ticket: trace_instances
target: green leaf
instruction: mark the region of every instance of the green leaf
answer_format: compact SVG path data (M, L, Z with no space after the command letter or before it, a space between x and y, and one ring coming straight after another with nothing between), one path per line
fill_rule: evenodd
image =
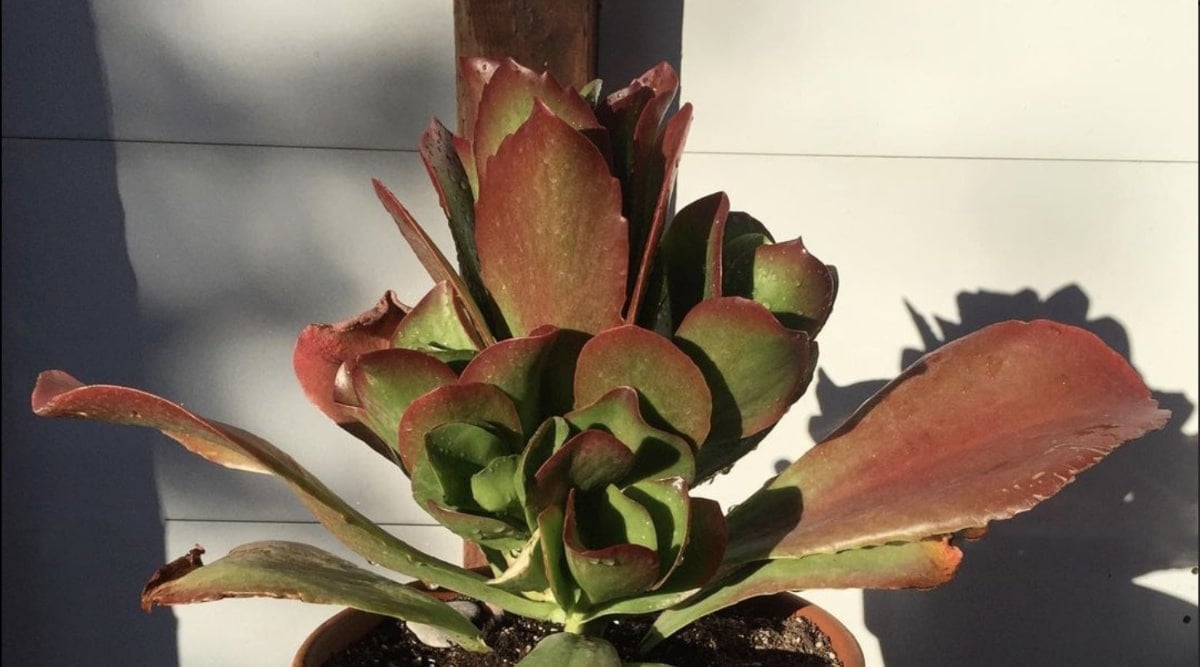
M516 491L518 464L519 457L515 455L508 455L494 459L483 469L470 478L471 491L476 502L483 510L495 514L520 518L522 514Z
M588 430L578 434L568 440L544 461L527 485L526 498L527 511L537 514L545 507L565 501L570 489L574 488L586 491L597 488L603 488L623 478L630 470L634 461L633 455L625 445L611 435L602 431Z
M523 434L531 434L546 417L553 413L547 411L549 400L544 401L543 397L551 396L558 386L571 382L575 363L570 353L563 359L557 352L568 344L569 335L552 327L544 327L535 331L529 336L501 341L483 350L462 370L461 381L491 384L503 390L513 402L520 416Z
M426 502L424 508L436 521L464 539L499 551L514 551L520 549L530 538L529 532L502 519L447 508L431 500Z
M323 413L344 429L365 442L377 452L390 460L394 458L393 449L362 423L343 405L339 405L334 398L335 378L343 363L368 352L390 348L391 336L409 309L399 301L395 293L388 290L374 308L346 321L333 324L311 324L302 331L297 341L293 355L294 371L307 398Z
M529 600L488 586L482 576L433 557L398 539L372 522L335 494L288 455L261 438L238 428L198 416L178 405L139 390L109 385L84 385L63 371L47 371L40 374L32 396L32 409L40 416L73 417L156 428L192 452L218 464L237 469L273 474L281 478L330 533L348 547L366 559L404 575L420 579L502 607L520 615L549 620L562 620L562 613L552 605Z
M730 563L773 557L796 557L975 529L1027 510L1051 496L1122 443L1162 426L1170 413L1160 410L1137 374L1122 357L1089 332L1051 321L999 323L963 337L923 357L861 408L855 416L730 514Z
M493 166L489 160L498 153L503 141L526 123L538 102L577 134L580 129L601 127L589 105L571 88L561 86L548 72L540 74L518 64L510 58L501 61L484 88L480 97L477 117L472 138L476 165L482 187L486 187L487 177Z
M602 332L586 343L580 353L576 367L575 388L576 409L595 402L616 387L626 386L635 388L643 400L642 413L653 423L681 434L697 445L705 441L709 432L712 406L712 397L703 375L694 362L667 339L649 330L634 326L623 326Z
M540 531L535 530L529 541L525 544L516 556L502 573L488 582L491 585L511 592L542 592L547 591L549 584L546 574Z
M945 582L951 578L961 559L961 552L943 538L850 550L795 559L784 558L746 566L707 588L705 593L676 608L665 611L656 620L642 645L643 652L662 640L698 619L749 598L790 590L821 588L930 588Z
M801 239L776 244L762 243L754 235L745 235L738 240L748 240L749 245L740 251L736 250L737 258L729 269L728 288L725 294L747 297L765 306L786 326L814 336L820 331L831 312L836 295L837 284L834 272L807 251Z
M392 347L436 353L446 351L469 351L473 353L481 348L472 336L470 324L462 305L448 282L439 282L422 299L399 325L393 338Z
M703 301L692 309L676 331L676 344L696 362L712 392L712 424L707 445L700 450L700 458L714 455L708 450L753 435L774 425L800 396L804 388L803 381L810 376L808 338L804 333L787 329L761 304L739 297L722 297ZM734 462L730 460L714 463L719 468Z
M605 639L566 632L549 635L542 640L518 663L518 667L569 667L574 665L592 667L621 667L622 663L616 648Z
M649 425L641 415L637 390L630 387L616 387L589 405L564 415L566 420L579 430L597 429L610 433L634 453L633 474L627 481L634 482L646 479L658 479L670 477L678 477L689 483L695 478L695 459L691 447L684 438Z
M669 292L673 329L694 306L705 299L721 295L721 260L725 221L731 207L725 192L717 192L689 204L677 213L663 238L662 249Z
M456 382L455 374L447 365L423 353L404 349L388 349L367 353L345 363L343 372L350 385L352 396L339 396L344 401L351 402L360 409L361 419L391 448L394 458L396 453L399 424L403 413L414 400L433 389Z
M543 325L592 333L620 324L625 295L628 248L628 225L621 215L621 191L601 154L591 142L538 101L529 120L507 139L491 160L492 170L481 176L480 194L476 208L476 237L484 281L514 336L524 336Z
M623 489L624 495L649 516L649 526L653 528L655 535L654 543L660 559L659 581L652 587L656 589L664 583L681 558L689 530L690 500L687 487L682 479L675 478L640 482Z
M568 568L591 605L647 591L657 581L660 563L657 553L657 539L647 511L612 485L604 491L582 494L572 490L568 496L563 531L563 540Z
M559 608L570 611L577 606L576 588L569 574L564 539L565 511L560 505L550 505L537 516L537 532L541 537L542 552L545 572L553 595Z
M461 383L440 387L425 394L411 403L401 419L397 447L405 469L410 471L425 447L427 435L439 426L455 422L464 422L498 427L492 430L508 442L515 440L521 428L520 421L512 402L503 391L491 385L479 383Z
M486 426L463 422L452 422L436 427L426 435L423 455L417 456L417 469L426 461L434 475L441 492L438 496L418 497L418 502L434 499L441 505L451 508L469 510L479 508L473 492L472 477L494 461L506 455L510 448L503 437Z
M180 576L179 560L160 571L142 593L143 606L148 610L153 605L175 605L231 598L263 597L292 599L310 603L346 606L368 612L435 626L446 631L454 642L471 651L488 652L477 627L447 604L411 587L380 576L313 546L286 541L262 541L239 546L209 565L199 565L198 554L192 553L188 571Z

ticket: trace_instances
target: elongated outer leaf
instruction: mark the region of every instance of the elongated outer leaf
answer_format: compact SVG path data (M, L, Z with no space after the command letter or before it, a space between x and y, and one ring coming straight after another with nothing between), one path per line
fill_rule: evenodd
M262 597L292 599L310 603L348 606L372 613L433 625L446 631L454 642L471 651L488 652L477 627L449 605L411 587L376 574L310 545L283 541L262 541L239 546L209 565L195 567L182 576L161 579L142 593L143 606L186 604L232 598Z
M1048 321L1009 322L989 326L926 355L868 402L853 418L731 513L731 563L771 557L794 557L899 541L909 541L986 526L989 521L1008 518L1049 497L1120 444L1162 426L1170 413L1159 409L1135 371L1121 357L1088 331ZM802 513L793 501L791 511L783 511L775 500L790 490L802 493Z
M576 407L583 407L597 400L616 387L626 386L635 388L645 402L642 412L656 425L669 428L686 437L695 445L705 442L709 432L712 409L712 396L703 374L691 359L667 339L649 330L635 326L623 326L605 331L591 339L581 350L576 367L575 390Z
M471 176L461 159L455 144L456 137L434 118L423 134L419 146L421 157L438 194L441 206L446 215L457 252L458 264L462 277L473 298L487 315L490 298L483 286L480 274L478 255L475 243L474 191L471 181ZM494 330L496 322L489 322Z
M746 566L733 575L715 582L702 593L684 604L663 612L656 620L641 647L646 650L699 618L753 597L784 591L823 588L930 588L946 582L952 577L961 559L961 552L943 538L849 550L831 554L820 554L796 559L784 558Z
M562 614L550 605L529 600L487 586L482 576L428 555L398 539L375 524L335 494L292 458L265 440L241 429L195 415L177 404L139 390L109 385L84 385L63 371L47 371L40 374L31 399L33 411L40 416L73 417L156 428L198 455L226 467L272 474L279 476L331 534L364 558L394 571L495 604L521 615L549 620L561 618Z
M544 324L591 333L619 324L625 295L628 248L628 227L621 215L620 187L596 147L538 101L528 121L503 142L493 160L496 169L482 177L476 211L476 235L484 282L502 313L512 335L523 337Z
M645 237L630 245L636 253L640 249L641 254L626 314L626 322L631 324L642 321L639 317L643 298L647 290L660 240L664 231L666 211L674 188L675 176L682 154L692 117L692 106L688 102L668 121L663 132L661 154L662 161L661 178L648 228L644 231Z
M712 427L709 437L711 443L725 443L751 436L774 425L801 395L805 378L809 377L809 341L805 333L786 329L763 305L741 297L722 297L704 301L694 307L677 329L676 343L697 363L713 393ZM706 446L700 453L705 456Z
M472 140L477 171L481 183L485 182L491 167L490 161L506 138L514 133L530 116L536 101L574 130L601 127L591 108L573 88L561 86L548 72L539 74L508 59L502 61L485 86L481 95Z
M472 337L479 342L481 347L495 342L495 337L488 328L486 320L462 278L417 221L388 188L376 179L372 180L377 196L420 262L435 282L448 282L453 286L467 311L473 328Z
M374 308L346 321L333 324L311 324L301 332L293 352L294 371L307 398L323 413L387 458L391 458L390 448L334 399L335 376L343 363L367 352L388 348L393 334L409 309L399 301L395 293L388 290Z
M506 429L510 438L521 431L521 424L515 408L506 394L495 386L481 383L462 383L440 387L413 401L401 419L397 447L405 470L411 471L424 448L426 435L440 426L454 422L465 422L477 424L488 424Z
M604 639L567 632L562 632L545 637L518 663L518 667L567 667L571 666L604 667L619 667L623 664L615 647Z

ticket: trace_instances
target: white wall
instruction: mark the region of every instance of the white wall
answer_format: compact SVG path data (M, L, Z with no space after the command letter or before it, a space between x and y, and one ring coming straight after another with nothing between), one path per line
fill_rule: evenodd
M132 381L225 421L241 424L281 445L366 512L450 559L458 550L408 499L406 482L307 406L291 375L291 343L303 324L352 316L391 287L412 303L429 284L375 200L368 178L380 176L442 240L441 215L413 147L429 116L453 119L453 53L449 2L241 2L196 0L183 7L145 0L96 0L31 6L5 1L5 360L15 342L26 376L5 374L5 413L19 411L36 368L63 365L89 381ZM1133 360L1153 389L1182 394L1180 406L1197 402L1196 6L1181 2L1047 3L841 3L692 0L684 10L682 58L683 96L698 109L678 186L681 203L720 188L783 237L801 235L819 257L839 267L843 290L823 342L822 367L838 387L895 375L903 350L922 343L904 306L954 322L977 317L958 310L959 293L985 290L1008 296L1030 287L1043 299L1071 284L1089 300L1088 319L1114 318L1130 340ZM32 582L75 582L37 605L26 637L105 572L140 563L115 592L133 603L146 572L201 541L213 556L250 539L293 538L335 547L275 481L218 469L160 442L145 461L146 442L113 430L110 460L94 461L97 473L53 484L57 516L87 527L140 503L142 521L107 550L40 520L42 483L25 479L13 516L22 519L21 554L39 565ZM72 650L124 664L162 664L138 653L136 634L177 639L179 665L284 664L305 633L333 610L277 601L236 601L179 609L177 628L162 626L170 611L122 622L123 641L86 636L82 647L44 648L45 664L76 663ZM1100 528L1085 554L1127 580L1108 598L1078 594L1046 614L1087 614L1089 604L1130 605L1126 551L1191 523L1190 562L1195 563L1196 491L1173 476L1175 522L1153 523L1149 534ZM934 624L956 599L935 594L864 601L860 593L815 594L857 628L876 664L884 663L874 636L889 630L888 614L912 619L925 645L939 647ZM792 459L810 443L809 418L838 412L809 393L762 449L711 490L728 504L750 492L780 459ZM1077 497L1141 507L1162 471L1142 461L1195 462L1195 416L1160 447L1171 456L1126 456L1118 476ZM51 481L90 443L63 442L24 457L23 449L62 435L61 424L10 425L6 417L5 489L27 469ZM1045 575L1046 567L1021 569L998 557L1017 537L974 547L967 562L995 560L1011 581ZM1177 619L1164 633L1171 656L1195 656L1195 635ZM10 648L10 512L5 491L5 657ZM1168 573L1168 587L1195 616L1195 578ZM1060 530L1051 500L1045 520L1023 516L1014 535ZM964 571L966 590L987 591L996 578ZM71 246L77 229L108 239L109 246ZM70 546L94 560L98 575L73 568ZM112 490L145 483L152 466L156 487L129 498ZM126 303L122 321L80 304ZM1052 537L1018 545L1074 554ZM28 230L44 230L59 244L26 243ZM1015 304L1015 299L984 298L989 314ZM1061 300L1034 305L1064 317L1072 314ZM94 271L128 261L120 281ZM888 653L888 665L914 664L920 656ZM62 320L49 341L31 334ZM99 426L70 431L88 440Z

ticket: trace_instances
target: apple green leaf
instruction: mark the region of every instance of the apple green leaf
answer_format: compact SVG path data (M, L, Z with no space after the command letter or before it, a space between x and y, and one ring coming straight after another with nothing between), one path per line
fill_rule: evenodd
M587 139L538 101L528 121L506 139L492 160L494 170L481 176L480 193L476 208L476 237L483 279L513 336L525 336L542 325L593 333L620 324L625 295L628 251L628 227L621 213L621 191L599 150Z
M797 558L783 558L745 566L731 575L713 583L705 592L672 609L663 612L655 621L642 646L644 651L697 619L750 598L782 591L822 588L862 588L866 589L929 588L942 584L951 578L961 559L961 552L944 537L912 542L891 544Z
M543 556L540 531L535 530L530 539L504 571L487 583L502 589L513 592L536 591L546 591L549 587Z
M399 422L404 412L411 403L422 395L438 387L455 383L457 378L449 366L423 352L394 348L367 353L344 363L342 375L350 386L345 388L339 383L337 398L357 414L390 449L394 461L397 456Z
M477 627L447 604L411 587L376 574L311 545L282 541L265 541L241 545L209 565L200 565L197 549L184 558L189 566L179 568L179 560L161 569L142 592L142 606L148 610L154 605L172 605L204 602L230 598L266 597L298 600L310 603L346 606L372 613L435 626L446 631L454 642L471 651L488 652Z
M561 613L552 605L526 599L488 586L482 576L428 555L383 530L334 493L288 455L267 441L242 429L201 417L170 401L136 389L109 385L85 385L62 371L47 371L40 374L31 399L33 411L40 416L81 418L155 428L196 454L213 462L230 468L277 475L332 535L364 558L401 574L409 576L499 605L519 615L550 620L561 618Z
M528 484L525 492L527 511L537 514L549 505L563 503L572 487L586 491L597 487L601 488L618 481L628 473L633 466L634 458L628 447L608 433L596 430L587 430L568 439L542 463Z
M798 557L977 529L1027 510L1051 496L1122 443L1163 426L1170 413L1159 409L1140 378L1122 357L1088 331L1044 320L1027 323L1012 321L989 326L926 355L876 395L828 439L813 448L730 514L730 564L772 557ZM787 493L799 494L786 503L778 502Z
M660 578L651 588L656 589L662 585L679 562L689 533L690 500L686 484L679 478L643 481L626 487L622 492L647 512L656 535L655 541L660 560Z
M728 269L726 294L746 297L764 305L787 327L803 331L814 337L820 330L831 312L836 295L837 283L833 271L808 252L800 238L787 242L756 245L752 253L745 253Z
M751 436L774 425L803 392L805 379L809 377L809 341L805 333L785 328L763 305L742 297L721 297L703 301L694 307L679 326L676 335L676 343L699 367L712 391L712 427L705 445L699 452L702 470L718 469L730 464L734 460L712 460L722 445Z
M656 550L656 536L648 512L611 485L604 491L580 495L574 489L568 494L563 531L563 541L568 569L589 603L593 605L645 591L657 581L660 563Z
M512 402L502 390L492 385L480 383L460 383L440 387L425 394L411 403L401 419L398 435L397 449L405 470L411 471L416 461L424 450L427 435L437 427L454 422L466 422L480 425L487 424L504 430L503 438L512 441L521 430L520 419Z
M546 636L534 646L533 650L517 663L518 667L565 667L577 665L591 667L622 667L622 662L616 648L610 643L602 638L567 632L562 632Z
M550 505L537 516L537 532L540 536L544 569L549 585L558 607L568 611L574 609L578 603L575 594L577 590L574 586L567 565L564 541L564 532L565 512L561 505Z
M469 359L481 348L465 310L464 304L449 283L444 281L438 283L417 304L399 325L393 338L393 347L422 351L448 363Z
M576 367L575 386L576 408L582 407L596 401L615 388L625 386L635 388L642 399L642 414L655 425L670 429L686 437L696 445L705 442L709 432L712 409L712 396L701 371L689 357L667 339L652 331L637 326L627 325L603 331L586 343L580 352Z
M543 108L574 130L601 127L589 105L573 88L561 86L548 72L539 74L508 59L501 61L482 91L472 138L476 165L481 185L485 183L491 168L490 159L497 154L503 141L515 132L530 118L536 102L540 102Z
M307 398L323 413L344 429L365 442L386 458L393 458L392 449L344 407L336 402L334 396L335 379L342 364L365 353L390 348L392 336L409 309L399 301L395 293L388 290L374 308L346 321L332 324L312 324L306 327L299 336L293 352L294 371Z
M611 390L589 405L563 415L569 423L580 430L597 429L610 433L635 454L632 469L637 477L629 481L679 477L689 484L694 480L696 467L692 448L684 438L652 426L642 417L637 390L627 386L620 386Z

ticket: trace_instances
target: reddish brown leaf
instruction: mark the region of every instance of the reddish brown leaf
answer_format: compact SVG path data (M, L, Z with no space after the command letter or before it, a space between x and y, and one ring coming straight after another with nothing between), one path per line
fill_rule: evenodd
M502 145L493 159L496 169L483 177L476 209L477 243L484 281L514 336L525 336L543 324L592 333L619 324L625 293L628 250L627 223L622 217L620 188L595 146L538 102L530 119Z
M794 557L899 541L905 542L976 528L1027 510L1051 496L1119 445L1162 426L1170 413L1159 409L1140 378L1124 359L1088 331L1048 321L1002 323L985 328L926 355L872 399L827 441L811 450L731 514L731 563L771 557ZM787 493L799 493L795 503L779 503Z

